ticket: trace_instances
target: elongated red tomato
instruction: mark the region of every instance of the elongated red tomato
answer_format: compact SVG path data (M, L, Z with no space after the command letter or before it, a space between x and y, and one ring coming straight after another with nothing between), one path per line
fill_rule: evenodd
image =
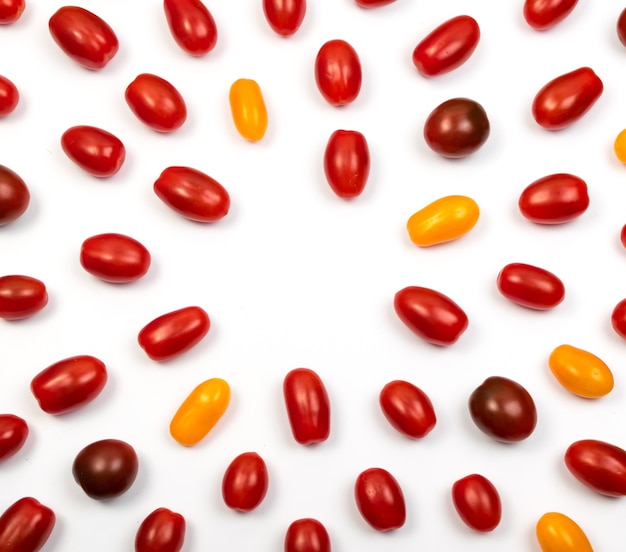
M536 525L536 536L542 552L593 552L593 548L590 543L588 538L580 526L569 517L557 512L548 512L541 516Z
M307 368L297 368L289 372L285 377L283 383L283 393L289 421L294 439L299 443L305 445L322 442L328 438L330 433L330 401L323 382L317 373Z
M471 474L456 481L452 487L452 497L455 508L459 516L468 527L480 532L489 532L494 530L499 524L501 520L502 509L500 496L495 486L485 477L479 474Z
M265 461L255 452L246 452L237 456L228 466L222 479L222 494L224 502L230 508L242 512L249 512L258 507L265 497L269 486L269 476Z
M525 0L523 7L523 16L527 23L535 30L546 30L552 28L568 16L573 11L579 0Z
M612 312L610 318L613 329L621 338L626 339L626 298L617 303Z
M115 55L119 48L119 43L115 32L105 21L95 14L81 7L75 6L63 6L54 13L49 20L49 30L53 39L65 54L82 66L91 70L99 70L104 68Z
M0 118L7 116L15 110L19 102L19 91L15 84L12 81L5 77L0 75Z
M7 275L0 278L0 317L9 320L16 320L30 317L44 308L48 302L48 294L44 283L37 279L29 276L21 275Z
M324 525L316 519L312 518L302 518L291 523L286 532L284 544L284 552L331 552L331 546L330 537Z
M263 9L266 20L273 31L280 35L285 37L293 35L300 27L304 19L306 12L306 0L263 0Z
M360 59L354 48L346 41L339 39L334 39L323 44L316 57L315 64L315 78L318 89L327 102L334 106L341 106L351 103L358 97L362 83L362 71Z
M327 180L332 190L341 198L348 199L359 196L365 188L370 173L370 154L366 139L360 132L347 130L337 130L329 138L324 155L324 169Z
M617 36L621 44L626 47L626 7L620 13L617 19L616 28Z
M55 526L56 516L53 510L32 497L23 497L8 507L0 517L0 551L5 552L38 552L48 540Z
M142 522L137 531L135 539L135 552L178 552L182 549L184 542L186 530L186 522L184 517L180 514L169 509L161 507L151 512Z
M26 421L21 417L11 414L0 414L0 462L4 461L18 452L26 442L29 434L29 427Z
M512 263L505 266L499 273L497 277L497 287L501 294L512 302L528 308L539 310L547 310L556 307L565 299L565 288L563 283L556 275L542 268L522 263Z
M397 529L403 526L406 520L406 508L404 496L401 486L391 473L382 468L370 468L359 474L355 483L354 492L357 508L366 522L376 530L384 532Z
M626 451L618 446L603 441L592 439L584 439L572 443L565 452L564 459L566 466L575 478L588 487L600 494L608 496L626 496Z
M202 340L210 330L210 320L208 314L201 308L197 306L189 306L161 315L142 328L138 335L138 341L140 345L151 359L157 361L165 361L176 357L190 349Z
M21 16L25 8L25 0L0 0L0 24L11 24L18 20Z
M590 67L582 67L575 70L559 76L549 82L541 88L534 98L532 105L532 114L536 122L542 127L549 130L559 130L567 127L581 118L596 102L602 94L604 87L601 80Z
M541 224L559 224L571 221L584 213L589 206L590 202L586 181L577 176L565 173L556 173L541 178L533 182L524 189L520 195L518 205L521 214L530 221Z
M468 317L461 307L447 296L433 289L415 286L409 286L397 292L394 299L394 307L398 316L409 329L426 341L433 344L443 346L453 345L468 327Z
M480 28L475 19L467 15L459 15L444 22L433 30L418 43L413 52L412 59L420 74L426 77L432 77L447 73L459 67L467 61L475 50L480 40Z
M104 233L87 238L82 244L80 252L80 263L86 271L102 280L113 283L126 283L135 281L143 276L148 272L151 262L151 256L148 250L138 241L126 235L114 233Z
M355 0L357 5L363 8L370 8L381 7L390 4L396 0Z
M213 50L216 45L218 36L217 26L212 15L204 3L199 0L164 0L163 6L167 22L172 35L179 47L192 56L202 56Z
M85 125L71 127L66 130L61 137L61 145L63 150L70 159L89 174L98 177L108 177L117 173L123 165L126 155L126 151L123 142L110 132L96 127Z
M379 403L385 417L396 430L413 439L419 439L424 437L436 426L436 414L430 399L420 388L409 382L401 380L394 380L384 386L379 395Z
M5 166L0 165L0 227L16 220L26 211L30 202L30 192L24 181L16 172Z
M166 133L175 131L183 125L187 117L187 108L184 99L178 90L168 81L154 74L142 73L137 76L128 86L125 91L125 99L130 109L140 121L155 131Z

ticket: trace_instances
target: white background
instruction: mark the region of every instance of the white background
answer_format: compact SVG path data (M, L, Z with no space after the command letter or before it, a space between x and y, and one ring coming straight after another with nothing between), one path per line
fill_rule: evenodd
M0 72L18 85L22 100L14 113L0 121L0 162L23 176L33 197L26 215L0 230L0 274L27 274L45 281L51 300L35 317L18 322L0 321L0 411L22 415L31 427L25 448L0 466L0 511L27 494L54 508L58 521L44 551L131 551L137 526L149 512L162 505L185 515L188 529L184 550L281 551L286 526L299 517L316 517L328 527L334 551L539 551L533 528L543 512L560 511L580 523L597 551L623 551L626 540L625 502L598 495L577 482L564 466L563 453L575 439L597 438L625 447L626 395L625 343L610 328L610 311L626 294L626 253L618 237L626 218L626 170L612 154L613 139L626 125L626 52L614 30L623 2L582 0L567 19L548 32L533 31L522 18L522 1L454 0L439 3L402 0L378 9L362 10L351 0L312 0L298 34L286 39L272 33L258 0L207 1L220 31L216 50L199 59L180 51L168 31L160 1L83 0L80 5L98 14L114 28L121 50L103 71L87 72L62 53L49 36L47 21L62 2L31 0L19 22L0 28ZM468 416L467 400L472 390L491 374L513 378L530 390L538 409L538 425L531 438L510 446L483 436ZM109 382L98 399L74 413L56 417L41 412L29 389L30 380L49 364L80 353L96 356L108 366ZM100 438L121 438L134 446L140 458L139 478L126 494L105 504L89 499L72 479L71 464L80 448ZM452 297L469 314L469 329L454 346L439 349L418 339L397 319L392 306L395 292L408 285L430 286ZM152 192L153 181L168 165L188 165L210 174L228 189L233 205L226 219L211 225L191 223L167 208ZM441 102L462 95L482 103L491 121L491 136L480 150L464 160L446 160L429 151L421 135L426 116ZM534 94L550 79L588 64L605 83L603 96L585 117L566 130L551 133L536 125L529 111ZM314 369L324 380L333 406L330 440L309 449L294 443L282 399L282 379L290 369L302 366ZM554 172L570 172L587 180L592 205L581 218L555 228L526 222L517 209L518 194L533 180ZM102 232L122 232L142 242L152 252L152 267L144 279L128 285L105 284L85 272L77 260L83 239ZM412 65L411 52L420 39L443 21L464 13L477 19L483 35L471 60L453 73L426 81ZM434 199L456 193L472 196L482 209L477 227L459 241L424 250L412 245L404 227L409 216ZM191 304L208 311L213 326L202 343L176 360L160 364L149 360L137 343L137 332L156 316ZM360 130L368 140L373 163L365 193L350 202L335 197L324 179L322 157L328 136L338 128ZM124 102L125 87L141 72L153 72L175 84L187 102L189 118L173 135L156 134L137 120ZM213 431L195 447L183 448L168 435L169 420L192 388L212 376L227 379L233 391L230 407ZM403 529L378 534L360 517L353 499L353 484L361 470L376 466L390 470L404 489L408 516ZM334 37L349 41L360 55L364 82L358 100L342 109L327 105L315 86L313 64L320 45ZM62 131L76 124L95 125L114 133L125 143L128 157L120 173L105 181L88 176L65 156L59 144ZM550 351L565 342L601 357L615 372L615 390L600 400L583 400L558 385L546 365ZM528 311L505 300L495 288L496 273L509 262L524 262L551 270L566 283L566 300L552 312ZM409 379L431 396L439 421L423 441L409 441L389 426L378 407L378 391L392 379ZM474 533L457 518L449 494L454 480L479 472L496 484L503 503L502 524L491 534ZM243 451L257 451L269 465L270 489L259 509L245 515L230 511L221 499L221 478L230 460ZM271 121L264 140L248 143L236 133L228 107L230 83L241 77L256 79L262 89Z

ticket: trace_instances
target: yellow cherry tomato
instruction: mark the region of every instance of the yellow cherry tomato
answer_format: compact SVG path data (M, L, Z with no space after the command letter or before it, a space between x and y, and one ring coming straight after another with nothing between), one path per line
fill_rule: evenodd
M566 515L556 512L550 512L543 515L538 521L536 525L536 534L538 542L543 552L593 552L593 549L587 537L579 525Z
M171 421L170 426L170 433L174 439L182 445L187 446L195 445L206 436L219 420L227 409L230 399L230 387L225 380L218 378L212 378L201 383L193 390L181 405Z
M613 375L609 367L599 358L590 352L568 345L560 345L553 350L548 361L550 369L561 385L571 392L579 396L587 398L598 398L606 395L613 389L614 383Z
M258 141L262 139L265 134L268 123L268 116L266 107L260 87L256 81L249 79L239 79L232 84L229 97L232 116L235 126L242 137L250 141Z
M407 222L407 228L411 241L422 248L454 240L466 234L474 227L478 220L480 212L477 203L471 198L460 195L453 195L443 197L429 204L412 215Z
M623 129L617 136L614 142L614 152L619 161L626 164L626 129Z

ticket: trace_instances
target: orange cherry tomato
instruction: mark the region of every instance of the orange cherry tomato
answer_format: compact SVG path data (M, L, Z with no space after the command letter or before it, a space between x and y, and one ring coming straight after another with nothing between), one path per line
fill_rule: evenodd
M268 124L268 115L262 92L257 82L251 79L242 79L235 80L230 89L229 98L233 121L237 130L243 138L253 142L261 140L264 136L266 132Z
M556 512L549 512L541 516L536 525L536 534L537 540L543 552L593 552L593 549L587 537L579 525L566 515Z
M561 385L571 392L579 396L587 398L598 398L606 395L613 389L614 383L613 375L609 367L599 358L590 352L565 344L557 347L553 350L549 358L549 368Z

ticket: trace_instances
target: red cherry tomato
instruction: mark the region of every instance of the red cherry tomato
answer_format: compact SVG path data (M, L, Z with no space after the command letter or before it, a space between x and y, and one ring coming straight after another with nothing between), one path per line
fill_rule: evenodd
M337 130L330 137L324 153L324 169L327 180L331 188L339 197L347 199L359 196L364 189L369 176L370 166L370 157L368 145L365 138L359 131Z
M501 502L499 494L494 485L484 476L477 474L471 474L455 482L452 487L452 497L455 508L459 516L468 527L480 532L490 532L497 527L501 519Z
M582 117L595 103L603 92L603 83L590 67L582 67L562 75L552 80L542 87L536 95L532 104L532 113L535 120L541 127L550 130L559 130L567 127Z
M618 38L621 44L626 47L626 7L620 13L617 20L616 29Z
M222 481L222 493L224 502L229 508L243 512L248 512L258 507L267 493L269 481L267 468L263 459L256 452L247 452L241 454L234 459L227 468Z
M187 167L172 166L165 169L155 182L153 188L156 195L173 210L187 219L199 222L214 222L220 220L228 214L230 207L230 197L226 189L218 182L211 177L195 169Z
M561 280L555 275L545 269L522 263L512 263L505 266L497 276L497 288L503 296L515 303L531 309L546 310L556 307L565 299L565 288Z
M318 89L327 102L333 106L341 106L351 103L358 97L362 82L362 72L360 60L354 48L344 40L336 39L327 42L320 48L315 61L315 78Z
M91 70L99 70L104 68L115 55L119 48L119 43L116 35L111 27L97 15L81 7L73 6L63 6L54 13L49 20L49 30L53 39L65 54L82 66Z
M312 518L304 518L293 521L288 528L285 536L284 547L284 552L331 552L331 544L329 535L323 524L317 520Z
M125 93L125 98L128 105L137 118L150 128L158 132L166 133L175 131L183 125L187 117L187 110L185 102L179 91L168 81L156 75L145 73L141 73L127 86Z
M11 24L18 20L21 16L25 8L25 0L0 0L0 24Z
M420 74L426 77L432 77L447 73L459 67L467 61L478 45L480 38L480 28L475 19L466 15L460 15L444 22L432 31L418 43L413 52L412 59Z
M626 339L626 299L623 299L615 306L611 314L611 323L614 330L621 338Z
M300 27L304 19L306 12L306 0L263 0L263 9L265 17L272 30L278 34L285 37L293 35Z
M0 462L4 461L19 451L25 443L29 434L29 428L27 422L22 418L12 414L0 414Z
M297 368L289 372L285 377L283 383L283 393L289 421L294 439L299 443L305 445L326 441L330 433L330 401L325 387L320 377L312 370L305 368Z
M164 0L163 5L168 26L173 37L181 49L193 56L201 56L213 50L217 42L218 35L216 23L207 7L199 0Z
M464 311L457 304L444 294L432 289L414 286L409 286L397 292L394 299L394 306L396 313L409 329L426 341L435 345L446 346L454 344L468 326L468 318Z
M131 237L115 233L104 233L87 238L82 244L80 252L80 263L85 270L98 278L111 283L126 283L135 281L143 276L148 272L151 262L151 256L148 250L139 242Z
M490 124L484 108L476 101L465 98L454 98L444 102L434 109L427 118L424 126L423 135L428 146L435 152L447 158L464 158L478 150L486 141L490 133Z
M7 78L0 75L0 118L7 116L15 110L19 102L19 92L14 83Z
M529 392L520 384L507 378L498 376L493 376L488 378L471 393L468 404L471 417L477 427L487 435L501 442L511 443L523 440L530 436L536 427L537 419L537 413L535 404Z
M26 318L35 314L44 308L48 302L48 296L46 288L43 282L30 276L18 275L7 275L0 278L0 317L9 320L16 320Z
M525 0L523 7L523 15L527 23L535 30L546 30L553 27L567 17L573 11L579 0Z
M178 552L182 549L184 542L186 530L186 522L183 516L166 508L157 508L146 517L142 522L136 534L135 543L135 552Z
M30 202L30 193L28 187L20 176L12 170L5 166L0 165L0 227L16 220L26 211Z
M13 503L0 517L0 549L4 552L36 552L42 549L54 529L56 518L54 511L34 498L30 497L24 497Z
M621 230L620 233L620 241L622 245L622 246L626 248L626 225L624 225Z
M567 449L564 458L565 464L574 477L588 487L600 494L613 497L626 496L626 451L618 446L600 440L587 439L574 442Z
M573 220L584 213L590 204L587 185L585 181L574 175L563 173L558 173L543 177L533 182L522 191L518 201L519 210L524 217L533 222L541 224L559 224Z
M383 532L398 529L404 525L406 518L406 507L403 492L397 480L387 470L380 468L371 468L362 472L357 478L354 489L355 500L358 509L365 521L376 530Z
M59 361L49 366L34 377L31 382L31 390L38 402L41 409L50 414L61 414L73 411L87 404L96 398L103 389L107 381L108 376L105 364L97 358L87 355L79 355Z
M370 8L381 7L390 4L396 0L355 0L357 5L363 8Z
M93 126L82 125L72 127L66 130L61 137L61 146L66 155L76 164L91 175L98 177L108 177L117 173L123 165L126 153L125 148L121 140L109 132Z
M432 403L426 394L416 386L409 382L400 380L395 380L385 385L379 394L379 403L386 418L396 430L411 438L416 439L423 438L436 426L436 416Z

